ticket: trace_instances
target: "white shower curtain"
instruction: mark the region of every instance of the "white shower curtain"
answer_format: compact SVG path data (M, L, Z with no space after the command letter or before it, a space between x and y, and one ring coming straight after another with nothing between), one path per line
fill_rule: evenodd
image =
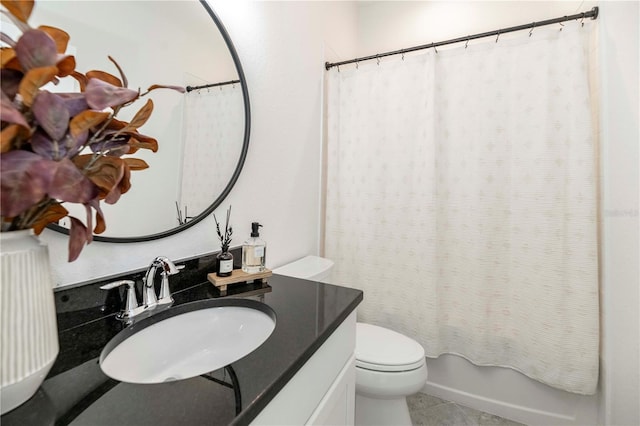
M328 74L327 103L327 171L325 255L335 261L337 281L364 290L364 301L359 310L359 320L387 326L419 340L431 358L444 353L458 354L478 365L507 366L549 385L580 394L593 394L598 380L599 338L596 140L590 84L590 23L536 29L530 38L527 32L510 39L491 40L409 57L330 70Z
M184 134L182 179L179 204L183 213L186 206L188 216L200 214L218 197L230 180L239 160L244 133L244 103L241 86L237 84L194 91L186 94L184 114Z

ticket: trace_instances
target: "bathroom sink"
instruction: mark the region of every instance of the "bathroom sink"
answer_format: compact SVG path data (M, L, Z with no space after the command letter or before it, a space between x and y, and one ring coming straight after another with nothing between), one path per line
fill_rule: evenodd
M143 319L120 332L104 348L100 357L100 367L107 376L123 382L134 383L160 383L194 377L227 366L255 350L270 336L275 327L275 314L271 308L264 304L253 300L237 299L218 299L193 302L177 306L148 318Z

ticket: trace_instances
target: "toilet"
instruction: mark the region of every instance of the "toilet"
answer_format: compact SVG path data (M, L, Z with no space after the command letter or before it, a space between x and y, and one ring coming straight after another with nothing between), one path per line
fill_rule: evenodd
M355 425L412 425L405 397L416 393L422 389L427 379L427 371L424 348L417 342L410 338L394 331L375 325L358 322L356 326L356 380ZM331 283L332 260L315 256L308 256L273 270L277 274L327 283Z

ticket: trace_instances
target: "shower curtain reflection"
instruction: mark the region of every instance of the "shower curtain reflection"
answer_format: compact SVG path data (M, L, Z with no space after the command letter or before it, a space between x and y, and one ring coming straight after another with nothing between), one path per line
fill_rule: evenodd
M181 186L179 204L183 220L188 220L189 213L198 214L204 211L222 192L237 165L241 153L236 141L242 140L244 129L244 106L241 86L236 83L213 88L196 90L186 94L184 114L184 137Z

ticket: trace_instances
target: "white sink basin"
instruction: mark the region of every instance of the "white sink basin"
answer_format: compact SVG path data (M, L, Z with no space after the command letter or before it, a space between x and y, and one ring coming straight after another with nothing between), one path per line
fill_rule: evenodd
M135 383L159 383L193 377L227 366L255 350L270 336L275 327L275 313L267 306L254 300L236 299L208 300L184 304L139 321L116 335L103 349L100 359L101 370L108 376L122 382Z

